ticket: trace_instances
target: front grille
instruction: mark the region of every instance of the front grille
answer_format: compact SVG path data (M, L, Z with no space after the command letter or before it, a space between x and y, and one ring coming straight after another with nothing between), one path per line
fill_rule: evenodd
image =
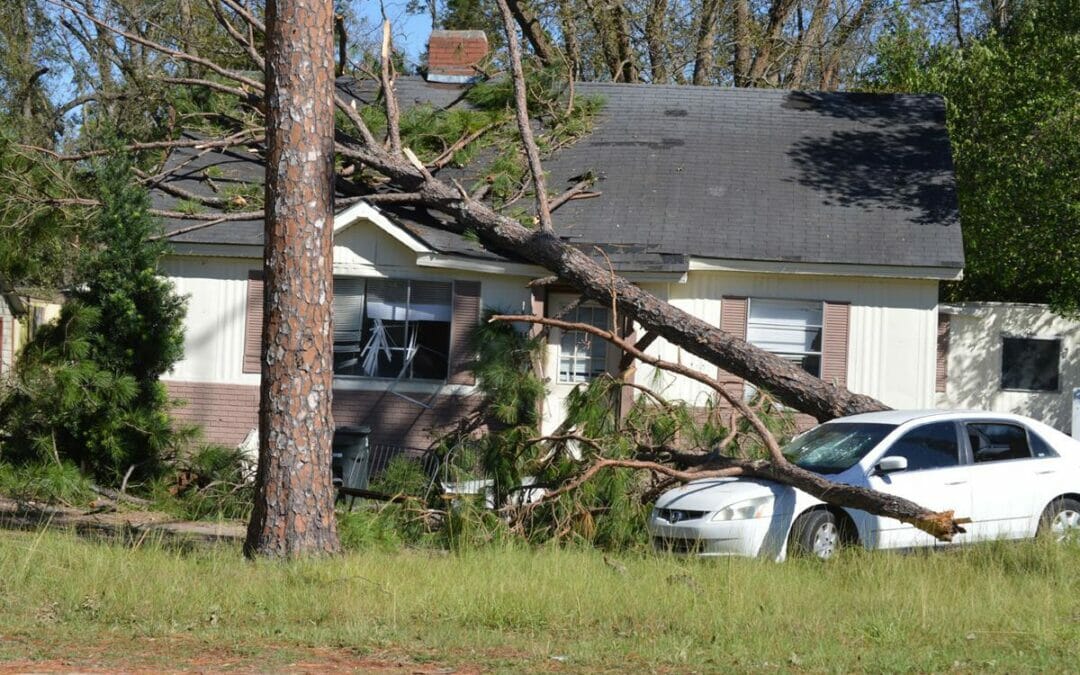
M702 518L707 512L703 511L680 509L674 509L656 508L656 516L671 523L678 523L692 521Z
M684 554L697 553L703 551L703 542L699 540L676 537L658 537L653 537L653 545L656 550L666 552Z

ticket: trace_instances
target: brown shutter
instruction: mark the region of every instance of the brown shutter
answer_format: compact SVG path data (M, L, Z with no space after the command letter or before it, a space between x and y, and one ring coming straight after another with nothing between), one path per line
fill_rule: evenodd
M748 302L746 297L723 296L721 302L721 308L720 329L725 332L741 339L746 339L747 331L747 322ZM718 368L717 380L734 396L740 399L743 395L743 379Z
M248 277L243 365L242 372L247 373L261 373L261 349L263 314L264 308L263 275L261 270L251 270Z
M825 302L823 309L823 338L821 376L824 381L841 387L847 387L847 366L848 356L850 303Z
M448 383L470 385L475 384L475 378L468 366L472 355L468 347L468 342L472 331L479 322L481 314L481 282L463 281L455 281L454 286Z
M539 316L546 316L546 307L547 288L543 286L537 286L530 289L530 311L532 315ZM529 337L537 337L542 333L544 327L540 324L530 324L529 333Z
M950 315L939 313L937 331L936 370L935 392L945 392L948 378L948 358L950 335Z

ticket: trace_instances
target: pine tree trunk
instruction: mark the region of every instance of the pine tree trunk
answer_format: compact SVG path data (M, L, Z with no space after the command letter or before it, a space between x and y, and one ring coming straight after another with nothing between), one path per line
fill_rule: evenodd
M330 553L338 550L331 471L332 415L332 346L331 337L332 267L333 53L333 8L331 0L270 0L267 4L266 98L267 102L267 155L262 370L259 419L260 443L256 501L245 544L245 555L278 557Z

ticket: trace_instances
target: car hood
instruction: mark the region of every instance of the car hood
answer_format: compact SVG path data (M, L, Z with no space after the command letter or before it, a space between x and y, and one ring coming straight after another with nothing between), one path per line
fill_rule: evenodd
M743 500L772 495L779 501L793 503L795 490L790 487L769 481L741 478L719 478L695 481L666 492L657 499L655 506L659 508L712 512Z

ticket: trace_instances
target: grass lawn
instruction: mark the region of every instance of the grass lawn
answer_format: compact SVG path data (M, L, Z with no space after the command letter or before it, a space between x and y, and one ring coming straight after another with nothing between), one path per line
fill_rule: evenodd
M0 670L306 670L314 672L585 671L990 671L1075 670L1080 662L1080 549L1040 543L1000 544L949 552L912 555L850 553L826 564L803 560L780 564L749 560L701 560L630 554L609 561L594 550L489 548L456 555L420 550L362 552L324 560L283 563L246 563L232 547L184 552L145 542L135 548L84 540L61 532L26 533L0 532Z

